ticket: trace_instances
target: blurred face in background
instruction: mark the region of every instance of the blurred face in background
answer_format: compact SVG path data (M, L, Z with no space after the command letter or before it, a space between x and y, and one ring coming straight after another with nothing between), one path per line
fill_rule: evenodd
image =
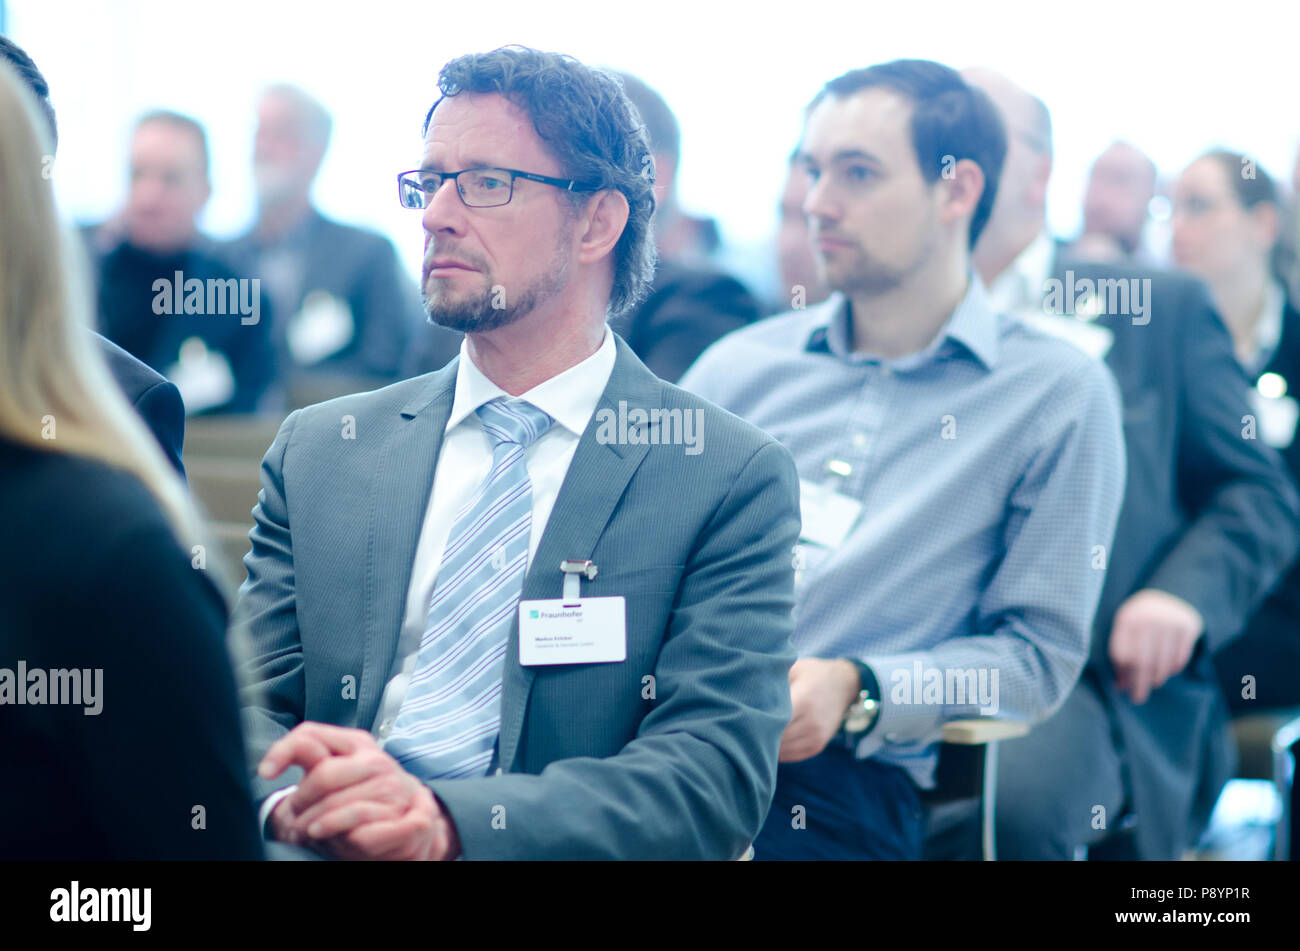
M909 133L912 105L908 99L884 87L869 87L846 97L826 96L809 115L800 151L811 184L804 204L820 269L827 286L850 296L880 294L896 289L931 259L937 247L939 230L936 190L923 179Z
M820 275L812 244L810 228L802 207L809 189L809 177L804 168L796 162L789 165L778 211L779 217L777 243L783 294L791 294L796 285L806 288L806 303L813 303L825 297L827 292Z
M1172 218L1174 259L1178 266L1190 271L1212 283L1231 279L1251 267L1266 266L1277 232L1276 210L1262 201L1251 210L1243 207L1232 188L1228 169L1215 158L1204 157L1195 161L1184 170L1175 186Z
M1089 179L1084 202L1085 233L1107 235L1117 240L1126 253L1132 253L1138 248L1147 218L1149 205L1155 193L1155 171L1145 155L1131 146L1118 144L1106 150L1094 163Z
M137 247L160 254L171 253L190 246L197 232L197 219L210 194L201 144L190 130L166 121L151 121L139 127L132 141L130 161L130 186L124 216L127 238Z
M1040 114L1041 108L1028 93L995 71L980 67L962 69L962 79L986 93L1000 112L1006 129L1006 150L993 209L980 240L981 244L1015 242L1018 246L1026 231L1031 237L1041 230L1045 211L1047 189L1052 169L1050 127Z
M285 96L270 94L263 97L258 106L258 120L254 143L254 177L259 203L273 205L300 194L306 194L323 158L325 145L318 134L314 134L306 117L294 102Z

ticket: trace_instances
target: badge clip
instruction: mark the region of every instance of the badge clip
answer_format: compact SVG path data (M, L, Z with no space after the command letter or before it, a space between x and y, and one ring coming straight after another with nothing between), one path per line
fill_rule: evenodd
M580 598L580 579L584 576L589 580L594 580L598 572L598 566L593 562L589 560L566 559L561 562L560 569L564 574L562 597L564 607L574 607Z

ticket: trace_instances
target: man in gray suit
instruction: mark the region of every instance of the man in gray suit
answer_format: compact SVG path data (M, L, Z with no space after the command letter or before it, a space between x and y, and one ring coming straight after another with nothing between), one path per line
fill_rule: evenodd
M653 261L649 231L653 194L645 135L613 77L558 55L508 48L452 60L439 77L442 97L428 113L422 167L398 178L402 204L423 210L425 304L435 322L467 333L459 358L433 374L300 410L287 419L267 455L235 623L252 643L244 719L250 749L262 758L254 788L268 837L341 858L737 858L760 829L772 799L780 737L788 720L793 547L799 531L797 476L789 454L761 431L654 377L605 324L644 294Z

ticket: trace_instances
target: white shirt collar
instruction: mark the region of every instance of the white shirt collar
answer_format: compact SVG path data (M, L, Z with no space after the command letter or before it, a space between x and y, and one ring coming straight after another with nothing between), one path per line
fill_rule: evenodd
M1270 280L1266 288L1262 311L1256 323L1250 366L1244 367L1249 372L1258 372L1264 368L1271 359L1279 343L1282 331L1282 322L1285 299L1284 287L1275 280Z
M532 388L519 397L544 411L573 434L580 436L585 431L612 373L617 354L614 336L606 325L603 342L596 352L581 362ZM484 404L496 398L512 398L483 374L468 355L467 341L462 341L453 404L445 431L449 432Z

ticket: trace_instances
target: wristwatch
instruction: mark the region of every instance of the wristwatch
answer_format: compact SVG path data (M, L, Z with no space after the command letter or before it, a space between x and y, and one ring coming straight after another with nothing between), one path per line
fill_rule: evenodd
M849 658L859 672L860 686L859 693L846 712L842 726L845 733L856 739L866 734L875 723L879 710L879 687L874 673L868 665L860 661Z

